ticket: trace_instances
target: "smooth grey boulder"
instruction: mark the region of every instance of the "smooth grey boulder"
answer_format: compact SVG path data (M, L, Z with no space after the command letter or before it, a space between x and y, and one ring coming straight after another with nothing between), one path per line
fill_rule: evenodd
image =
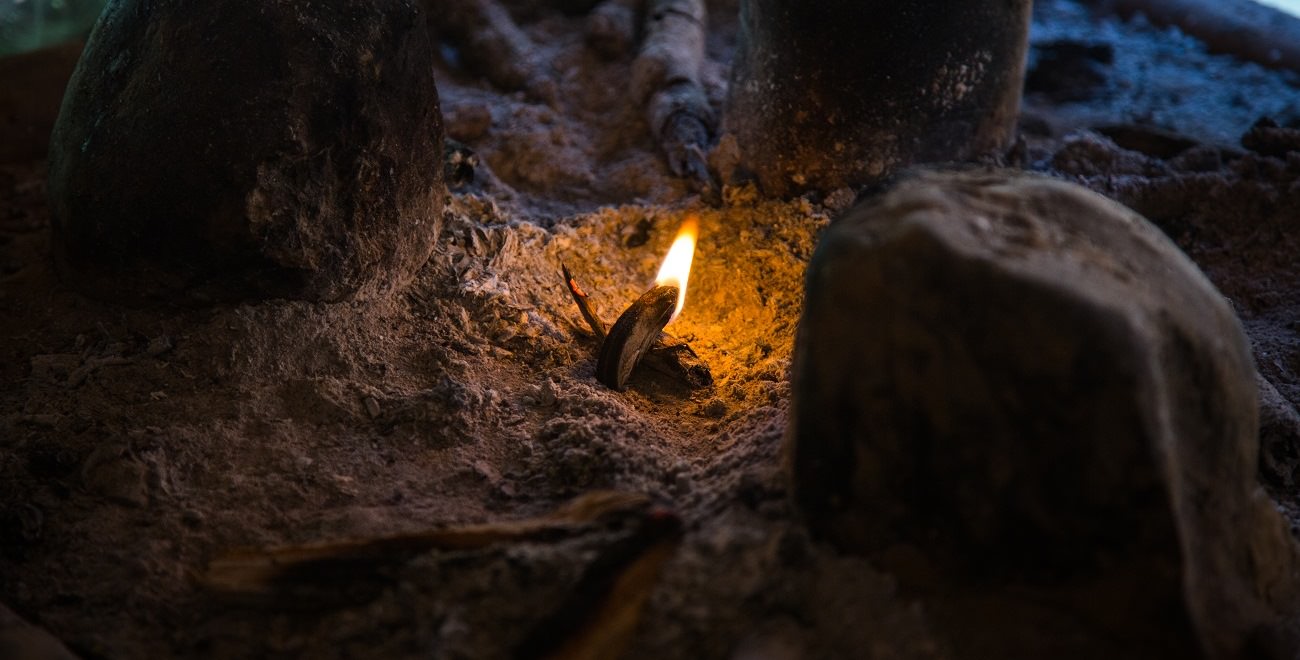
M69 284L97 297L128 301L286 297L328 301L379 297L412 278L429 256L438 235L445 192L442 169L443 128L433 76L434 51L419 4L408 0L378 3L355 0L320 2L221 0L120 0L110 3L94 29L70 83L51 140L49 179L56 265Z
M954 619L987 620L997 616L1023 627L981 633L1002 658L1051 643L1012 639L1035 635L1033 618L1004 604L1014 600L1091 627L1094 637L1139 657L1173 657L1193 640L1209 658L1288 657L1297 650L1294 626L1300 614L1296 544L1258 480L1258 417L1255 367L1243 332L1229 305L1191 261L1152 224L1120 205L1072 184L1021 173L981 170L914 174L853 209L827 229L808 268L806 305L796 343L790 453L796 499L814 530L844 549L875 555L884 564L921 566L930 591L976 593Z

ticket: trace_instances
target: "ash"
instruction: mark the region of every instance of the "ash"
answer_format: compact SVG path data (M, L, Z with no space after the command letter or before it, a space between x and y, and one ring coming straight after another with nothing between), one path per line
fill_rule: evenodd
M208 561L230 549L362 537L537 515L593 488L644 492L683 520L684 536L653 585L625 657L928 658L962 654L945 640L943 622L865 560L841 555L808 535L788 500L782 446L790 397L788 373L806 265L820 230L855 197L846 190L784 202L760 201L751 187L727 185L715 206L669 175L625 91L627 61L601 61L582 44L582 19L540 10L522 22L549 57L559 92L552 106L498 90L450 65L437 75L450 136L469 144L481 157L476 182L453 193L439 247L414 284L392 299L367 305L284 302L196 309L134 310L92 302L69 292L51 272L41 161L0 164L0 518L0 599L90 657L508 657L548 620L611 542L600 533L561 541L430 552L403 566L377 597L353 606L275 608L215 601L193 578ZM1032 63L1083 57L1057 77L1084 71L1086 87L1066 95L1030 86L1016 164L1072 178L1139 208L1171 234L1238 305L1286 422L1300 399L1299 266L1294 260L1297 163L1243 152L1231 145L1257 118L1300 107L1297 77L1214 55L1178 33L1092 17L1073 2L1039 2ZM684 313L668 330L690 342L716 376L711 389L692 391L639 370L626 393L612 392L594 380L596 347L563 285L559 264L566 263L608 321L648 287L683 215L699 212L702 228ZM1201 155L1163 158L1077 125L1157 126L1187 136ZM736 27L734 2L712 2L706 89L721 104ZM1275 483L1297 472L1296 428L1277 423ZM1294 489L1274 493L1297 510Z

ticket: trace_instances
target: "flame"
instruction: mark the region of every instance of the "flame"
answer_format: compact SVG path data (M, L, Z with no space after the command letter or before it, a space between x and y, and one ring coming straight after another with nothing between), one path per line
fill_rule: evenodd
M682 225L656 276L656 285L663 286L670 285L679 287L676 307L669 322L676 319L683 309L687 290L687 283L695 249L699 220L698 216L693 214L687 216Z

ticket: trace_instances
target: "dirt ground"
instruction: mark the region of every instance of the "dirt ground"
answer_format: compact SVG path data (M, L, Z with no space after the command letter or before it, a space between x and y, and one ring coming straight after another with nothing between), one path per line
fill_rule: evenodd
M422 554L391 570L379 592L346 604L237 602L215 596L200 583L208 562L234 549L364 537L539 515L582 493L606 488L646 494L682 521L683 532L649 590L625 657L883 658L977 657L979 649L954 646L949 618L872 566L810 538L787 499L781 447L790 395L788 372L806 265L819 231L854 199L848 190L783 202L758 200L751 188L728 187L717 204L669 176L626 92L629 59L603 61L583 44L583 17L522 9L515 15L544 50L559 92L553 105L494 88L452 64L463 59L448 45L437 79L450 136L471 146L483 160L475 181L451 194L439 247L412 287L393 298L369 304L267 303L170 309L130 309L82 298L59 281L51 268L42 158L12 150L0 170L0 600L86 657L400 657L493 658L533 654L529 645L573 605L568 596L621 538L611 532ZM1300 379L1300 152L1265 156L1241 147L1240 139L1261 116L1284 125L1300 121L1300 77L1213 54L1175 30L1091 16L1074 1L1037 2L1021 139L1003 163L1079 181L1144 213L1177 241L1233 302L1250 334L1261 373L1276 391L1267 412L1266 480L1285 510L1298 511ZM682 217L699 212L702 232L684 314L671 326L713 368L714 386L694 391L639 371L628 392L616 393L594 381L595 346L559 276L565 262L608 321L649 285ZM734 0L712 2L707 88L720 105L736 29ZM1047 621L1068 639L1089 637L1090 621L1062 612ZM0 125L15 141L32 133L12 119ZM37 82L67 73L63 56ZM38 117L9 98L1 111Z

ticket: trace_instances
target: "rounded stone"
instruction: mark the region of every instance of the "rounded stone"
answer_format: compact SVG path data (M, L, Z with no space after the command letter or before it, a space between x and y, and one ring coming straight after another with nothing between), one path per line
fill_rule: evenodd
M1024 597L1042 612L1074 612L1094 625L1092 640L1111 640L1142 657L1141 648L1173 653L1198 640L1211 657L1243 657L1263 644L1296 644L1295 630L1287 628L1300 611L1297 546L1256 478L1259 455L1256 374L1245 334L1227 302L1187 257L1155 227L1121 205L1069 183L1013 172L917 173L838 218L819 242L807 279L806 307L797 334L791 428L794 493L813 529L842 548L877 556L883 565L901 557L979 595L964 601L991 621L999 612L1019 611L1002 622L1019 631L992 639L1000 657L1034 631L1014 627L1026 610L1006 610L1008 600ZM1019 584L1009 593L991 585Z
M443 128L433 76L434 52L419 5L409 1L377 3L353 0L323 3L223 0L122 0L111 3L98 21L69 85L51 140L49 179L56 267L71 285L93 296L128 302L255 299L277 297L330 301L379 297L409 281L428 258L438 235L445 192L441 163Z

